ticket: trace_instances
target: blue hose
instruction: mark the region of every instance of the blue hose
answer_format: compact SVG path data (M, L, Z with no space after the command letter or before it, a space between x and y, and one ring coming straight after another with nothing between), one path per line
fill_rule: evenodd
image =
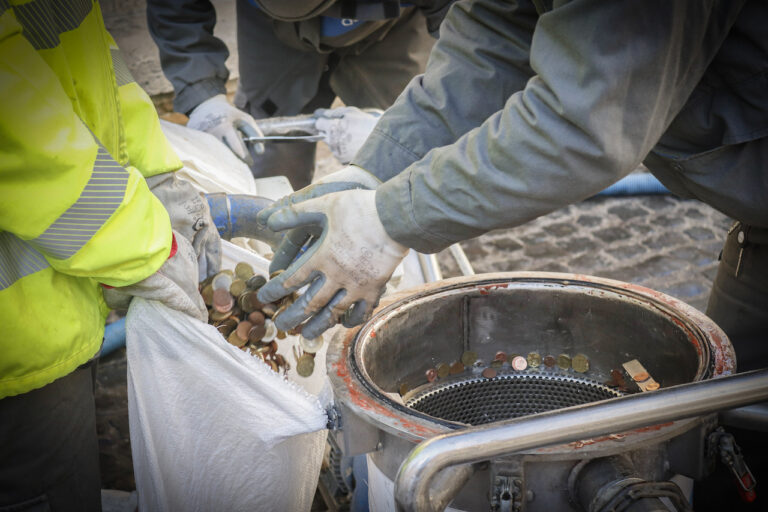
M104 341L101 350L100 357L103 357L125 346L126 334L126 318L122 318L114 322L105 326L104 337Z
M670 194L670 192L656 177L649 173L634 173L628 175L599 193L598 196L617 196Z

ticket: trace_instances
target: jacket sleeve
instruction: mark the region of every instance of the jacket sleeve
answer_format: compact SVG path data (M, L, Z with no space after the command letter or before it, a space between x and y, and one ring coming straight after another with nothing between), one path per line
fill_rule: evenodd
M530 39L530 65L534 75L516 91L497 94L498 82L477 80L477 76L495 67L499 76L521 74L513 62L500 62L495 54L525 38L508 20L508 31L489 23L481 14L506 3L494 0L478 0L455 4L447 16L442 33L423 78L414 81L382 119L355 163L386 179L397 174L377 190L377 209L388 232L398 242L424 252L436 252L459 240L477 236L492 229L518 225L570 203L587 198L632 171L650 151L693 90L727 34L742 4L738 2L722 1L696 2L657 0L647 2L586 0L569 1L540 16ZM466 102L482 113L469 116L474 125L452 115L455 110L464 115Z
M188 114L199 104L211 97L226 92L225 86L229 75L225 62L229 55L226 45L212 34L216 21L216 12L210 0L147 0L147 14L149 31L159 49L161 66L165 75L172 84L175 92L174 107L176 111Z
M80 277L87 277L112 286L121 286L137 282L156 271L168 257L172 238L169 218L162 205L149 190L141 174L133 167L120 165L100 144L76 114L56 75L22 35L21 28L8 10L0 18L0 158L0 231L7 231L30 244L41 253L52 267L62 273Z

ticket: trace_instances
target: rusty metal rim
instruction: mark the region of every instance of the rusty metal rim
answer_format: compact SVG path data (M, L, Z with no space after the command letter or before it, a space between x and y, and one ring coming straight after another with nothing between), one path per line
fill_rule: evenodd
M713 341L716 349L714 354L700 354L699 370L694 380L700 380L709 374L714 377L735 373L735 357L731 345L722 343L727 338L720 328L710 319L689 305L670 296L641 286L614 280L577 274L538 272L508 272L461 277L428 284L391 296L378 308L371 319L361 327L337 334L328 351L328 370L338 398L360 414L371 423L396 435L418 442L432 435L449 432L466 426L461 424L428 416L408 408L394 401L366 378L365 372L357 363L359 340L376 336L376 328L392 313L398 310L407 309L424 300L435 296L460 293L470 288L479 289L481 294L489 294L498 289L508 289L509 285L531 283L549 286L581 286L623 295L657 309L669 318L680 317L690 338L702 341L708 338ZM700 364L704 358L709 359L710 366ZM663 431L674 424L659 425ZM636 433L626 432L625 440ZM705 352L709 351L708 343L704 346Z

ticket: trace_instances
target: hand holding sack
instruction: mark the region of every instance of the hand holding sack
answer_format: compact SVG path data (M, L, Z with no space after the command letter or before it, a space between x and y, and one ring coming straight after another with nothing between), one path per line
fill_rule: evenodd
M143 280L128 286L116 288L105 288L103 292L104 298L108 306L113 309L127 309L132 297L140 297L161 302L168 307L186 314L204 322L207 320L207 310L204 302L198 290L198 279L197 258L190 242L178 232L174 231L171 254L159 270Z
M304 252L282 272L259 290L258 297L261 302L273 302L308 284L309 288L290 306L273 320L279 329L288 330L306 321L302 327L302 336L313 339L340 321L349 327L361 323L368 318L377 305L387 281L409 249L390 238L380 220L375 205L375 191L358 189L331 193L302 201L297 200L269 214L267 221L269 228L278 231L287 229L310 228L316 237Z

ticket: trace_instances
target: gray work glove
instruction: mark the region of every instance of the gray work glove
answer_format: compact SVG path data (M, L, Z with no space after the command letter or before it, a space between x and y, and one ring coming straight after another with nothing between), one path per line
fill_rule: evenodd
M318 234L316 240L278 276L272 279L259 290L258 299L263 302L273 302L309 284L308 289L290 306L272 320L280 330L289 330L306 321L302 326L302 336L313 339L340 321L349 328L368 319L376 306L388 280L396 267L405 256L409 249L390 238L381 222L376 209L374 190L357 189L331 193L303 201L297 201L271 213L267 220L268 227L275 231L310 227Z
M328 194L345 190L358 189L375 190L381 182L371 173L355 165L349 165L288 196L282 198L260 212L257 216L257 221L262 227L267 228L267 219L275 212L293 204L301 202ZM274 256L269 266L270 273L285 269L298 255L303 246L311 236L318 237L321 233L321 229L314 225L309 225L290 230L284 237L279 246L274 251Z
M355 107L341 107L333 109L317 109L314 114L317 118L315 127L322 136L334 155L341 163L346 164L352 160L373 130L383 112L376 109L361 110Z
M198 282L218 272L221 264L221 246L219 233L211 216L208 203L204 196L188 182L176 176L174 172L154 176L146 179L147 184L152 192L162 203L168 212L173 230L177 232L191 242L197 256L199 276Z
M200 104L190 113L187 127L211 134L223 142L236 156L249 165L253 165L253 160L247 149L240 132L244 135L259 136L263 135L252 116L229 103L224 94L219 94L204 101ZM253 146L256 153L263 153L264 147L262 143L258 143Z
M179 233L174 231L174 243L176 251L156 272L143 280L129 286L113 288L104 288L103 293L105 301L110 308L123 310L128 308L129 303L134 296L161 302L168 307L189 315L203 322L207 322L207 310L204 302L198 290L197 278L198 274L196 257L192 246L188 240Z

